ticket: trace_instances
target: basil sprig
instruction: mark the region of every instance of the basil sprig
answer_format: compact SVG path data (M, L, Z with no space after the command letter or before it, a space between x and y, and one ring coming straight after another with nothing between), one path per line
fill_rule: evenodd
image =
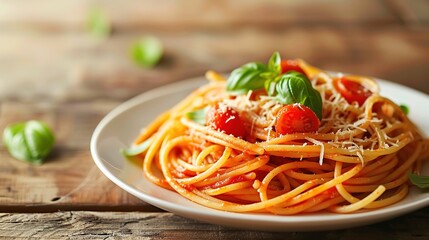
M260 89L264 87L265 79L262 74L267 72L267 68L266 65L259 63L248 63L239 68L233 70L227 82L226 88L229 93L233 95L239 95L244 94L251 90Z
M36 164L42 164L44 160L51 151L53 147L55 141L53 132L48 126L41 122L35 120L31 120L31 121L12 124L6 127L3 133L3 141L7 148L9 152L14 158L25 161L29 163Z
M255 63L255 62L246 64L239 68L233 70L227 81L227 91L232 95L246 94L249 90L256 90L265 88L269 96L273 96L279 103L286 104L300 103L310 108L315 112L319 119L322 119L322 99L320 93L312 87L310 80L303 74L293 71L289 71L283 74L282 75L281 62L281 58L279 53L275 52L271 57L267 64Z
M287 104L298 103L302 104L308 107L314 111L319 119L323 118L322 117L322 101L320 93L312 87L311 83L303 74L296 72L289 72L282 75L279 80L274 83L275 87L275 99L279 102L283 104Z
M278 52L274 52L272 56L270 58L268 64L268 70L272 73L276 75L278 75L280 74L282 70L281 67L281 58L279 53Z

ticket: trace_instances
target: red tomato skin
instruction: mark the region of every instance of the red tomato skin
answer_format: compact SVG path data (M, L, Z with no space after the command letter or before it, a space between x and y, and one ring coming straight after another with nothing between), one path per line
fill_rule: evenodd
M295 71L303 74L306 75L305 71L301 68L296 60L282 60L281 63L282 74L283 74L290 71Z
M346 100L349 104L353 104L351 103L356 102L361 106L362 106L366 100L366 99L372 95L372 93L369 89L357 82L349 79L346 77L341 77L343 78L336 79L334 82L334 86L341 94Z
M277 119L275 127L275 132L282 134L302 133L309 132L315 132L319 129L320 123L319 119L313 111L309 108L301 104L292 104L286 105L278 112Z
M206 118L206 122L208 126L214 129L234 136L240 138L244 138L246 134L246 130L245 130L243 122L240 117L238 112L232 108L223 104L218 104L213 107L211 107L207 113Z

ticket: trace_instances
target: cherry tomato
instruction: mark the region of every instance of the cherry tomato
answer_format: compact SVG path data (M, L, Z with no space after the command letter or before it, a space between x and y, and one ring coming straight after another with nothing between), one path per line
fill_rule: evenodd
M221 131L227 134L231 134L235 136L235 137L244 138L246 131L244 127L243 122L240 117L237 111L228 106L224 104L218 104L213 107L211 107L207 113L206 118L206 122L208 126L216 130Z
M320 125L320 121L314 112L309 108L301 104L298 103L294 104L290 104L283 107L279 112L277 116L277 121L275 127L276 132L283 134L299 133L308 132L313 132L317 131Z
M303 74L306 75L305 71L301 68L296 60L282 60L281 63L282 74L287 72L290 71L295 71Z
M367 88L358 82L353 80L346 77L343 77L338 79L334 80L334 86L341 94L346 100L349 103L357 102L360 106L362 106L366 100L366 99L372 95L372 92Z

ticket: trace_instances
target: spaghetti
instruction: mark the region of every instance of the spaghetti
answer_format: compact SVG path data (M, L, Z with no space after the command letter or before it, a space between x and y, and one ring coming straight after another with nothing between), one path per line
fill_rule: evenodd
M338 213L348 213L360 210L385 207L403 199L409 191L408 172L419 172L425 158L429 155L428 142L395 103L379 94L379 89L375 81L366 77L328 73L313 67L301 60L295 60L292 70L302 73L320 95L322 105L320 122L315 131L302 131L287 133L279 133L279 113L286 104L282 103L265 88L256 88L237 94L227 90L227 80L211 70L206 75L210 81L154 120L150 125L143 129L134 143L134 147L144 144L150 146L136 157L143 159L143 174L154 183L164 188L173 190L190 200L211 208L234 212L267 212L284 215L327 210ZM356 92L366 97L362 103L359 98L351 101L338 85L343 78L350 80L353 87L362 88ZM218 119L209 119L208 112L214 108L215 114L228 112L224 125L229 122L235 123L230 130L216 126ZM282 60L279 75L285 75L285 66Z

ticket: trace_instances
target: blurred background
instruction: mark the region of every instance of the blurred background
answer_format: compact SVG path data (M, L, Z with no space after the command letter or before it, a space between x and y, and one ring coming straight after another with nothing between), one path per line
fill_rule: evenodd
M189 1L167 0L131 0L125 1L103 0L94 1L86 0L0 0L0 132L7 124L32 119L42 120L54 129L57 141L53 153L44 165L36 167L14 160L0 142L0 211L42 211L31 209L36 204L44 204L45 211L80 209L113 209L117 206L140 207L144 204L110 182L95 166L89 152L89 141L94 129L102 118L116 106L128 99L152 88L193 77L201 76L210 69L225 73L249 61L267 61L274 51L279 51L283 58L301 58L314 65L324 69L373 76L403 84L429 94L429 0L295 0ZM145 59L141 54L150 52L151 59Z
M429 2L425 0L346 0L324 1L320 0L214 1L138 0L121 1L107 0L92 1L88 0L64 0L60 1L46 0L33 1L17 0L0 0L0 100L19 98L25 100L43 99L69 101L106 97L121 100L127 99L146 90L171 82L202 75L209 69L226 72L248 61L266 61L273 51L279 51L283 58L301 58L316 66L326 69L374 76L406 84L429 94L429 84L425 84L429 71ZM152 68L140 67L130 56L130 47L143 36L153 36L161 42L164 50L161 61Z

